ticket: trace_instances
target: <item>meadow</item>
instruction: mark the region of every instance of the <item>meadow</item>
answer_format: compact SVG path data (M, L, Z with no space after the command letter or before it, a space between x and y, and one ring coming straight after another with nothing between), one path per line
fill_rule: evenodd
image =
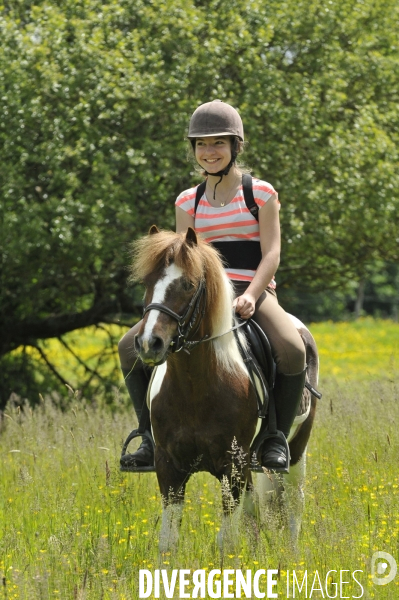
M138 569L174 568L197 569L278 569L278 598L286 598L287 571L295 570L299 579L307 570L311 583L316 569L322 582L328 571L338 571L329 575L326 589L296 592L296 598L357 597L393 600L399 598L399 575L389 585L377 586L371 581L370 564L374 551L387 551L399 562L399 379L397 366L399 353L399 324L365 319L352 323L322 323L310 327L319 346L321 361L320 387L324 397L319 403L315 428L309 445L305 511L298 549L292 549L286 532L277 522L259 523L258 534L242 531L239 552L220 557L215 538L221 521L220 485L207 474L198 474L189 481L180 544L176 554L159 557L157 547L160 523L161 505L155 474L133 475L119 472L118 465L122 442L135 422L121 383L112 409L89 397L83 398L71 388L69 410L62 411L55 396L47 396L33 409L27 402L22 409L10 403L4 413L0 427L1 494L0 499L0 555L1 599L134 600L138 598ZM87 332L70 343L95 346L95 332ZM344 570L348 583L335 593L340 570ZM48 346L62 364L61 348ZM349 575L356 570L364 593ZM72 376L75 366L67 365Z

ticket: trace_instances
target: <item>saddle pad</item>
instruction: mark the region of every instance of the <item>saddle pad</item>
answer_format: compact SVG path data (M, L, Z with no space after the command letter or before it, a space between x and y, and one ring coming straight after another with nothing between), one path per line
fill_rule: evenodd
M297 414L296 418L300 417L305 414L307 415L309 411L310 407L311 399L311 392L305 387L303 391L302 398L298 408Z

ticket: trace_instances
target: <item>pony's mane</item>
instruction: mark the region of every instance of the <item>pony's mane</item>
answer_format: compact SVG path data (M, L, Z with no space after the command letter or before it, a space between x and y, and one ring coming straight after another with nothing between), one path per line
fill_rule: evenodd
M187 279L197 286L201 279L206 280L207 302L205 313L204 325L211 337L226 333L232 326L232 304L234 296L232 284L225 273L221 259L216 249L198 237L197 244L186 240L186 234L162 230L157 233L150 234L132 243L133 264L131 270L131 280L138 281L144 281L154 272L161 272L172 262L182 269ZM222 363L227 370L231 371L237 368L237 362L242 363L237 346L232 333L216 339L213 343L218 362Z
M204 266L210 267L212 263L211 255L214 259L212 268L217 268L218 257L216 251L208 244L199 239L197 245L187 243L185 234L178 234L171 231L161 230L157 233L149 234L132 243L133 264L131 270L131 279L138 281L144 281L152 273L162 270L173 262L183 270L187 278L195 284L204 276Z

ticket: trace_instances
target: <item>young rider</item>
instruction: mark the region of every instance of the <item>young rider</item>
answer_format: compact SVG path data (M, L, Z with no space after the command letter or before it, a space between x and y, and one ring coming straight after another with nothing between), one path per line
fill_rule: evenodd
M277 302L274 276L279 264L280 248L279 202L277 194L270 184L254 178L252 184L254 199L258 207L258 221L247 208L242 187L242 173L236 161L244 142L243 124L238 112L229 104L216 100L199 106L191 117L188 136L197 162L206 176L206 187L195 211L197 186L181 192L176 201L176 232L185 232L189 226L195 228L202 238L217 245L221 242L231 242L225 255L228 263L226 271L233 283L236 294L234 305L236 312L244 319L252 317L261 327L269 339L276 364L276 379L274 391L277 417L277 427L287 438L302 396L305 379L305 348L297 330L289 317ZM119 350L122 367L138 419L144 401L148 380L139 360L132 372L130 370L134 361L133 340L138 328L138 324L121 339ZM262 450L262 466L271 469L283 469L287 466L286 443L277 437L265 440ZM122 456L123 466L152 464L153 456L151 443L145 439L135 454ZM260 242L261 253L258 259L253 255L253 245L249 242Z

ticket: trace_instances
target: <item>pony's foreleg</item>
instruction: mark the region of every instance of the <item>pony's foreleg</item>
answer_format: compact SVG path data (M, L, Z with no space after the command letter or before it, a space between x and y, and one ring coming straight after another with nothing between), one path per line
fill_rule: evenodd
M257 503L258 503L260 516L263 523L267 522L269 518L269 513L274 512L280 503L283 491L282 476L274 474L270 472L265 472L263 473L257 473L255 477L255 494Z
M183 502L177 503L164 503L159 542L159 551L161 554L172 551L176 551L179 538L179 532L182 518L183 506Z
M257 498L255 495L253 484L251 484L246 486L246 488L243 493L242 505L244 513L249 517L255 518L258 517L258 511L259 513L258 506Z
M243 473L235 474L234 481L231 473L223 475L220 480L221 484L222 492L223 514L221 527L217 539L221 553L227 552L232 553L237 553L239 549L239 542L240 536L239 529L241 513L240 499L245 485L245 476ZM249 502L249 498L247 498L247 503Z
M175 469L171 460L168 460L168 456L157 446L155 457L156 470L163 504L162 520L159 541L159 552L163 553L176 550L179 538L179 533L182 517L186 483L189 477L186 473L179 471Z

